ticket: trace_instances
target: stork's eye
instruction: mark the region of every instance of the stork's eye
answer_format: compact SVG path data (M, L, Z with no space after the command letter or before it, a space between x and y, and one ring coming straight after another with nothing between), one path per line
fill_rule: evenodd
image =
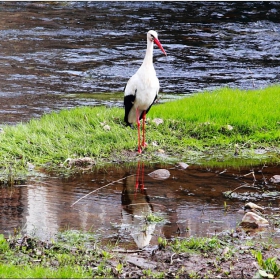
M151 34L152 39L154 39L154 36Z

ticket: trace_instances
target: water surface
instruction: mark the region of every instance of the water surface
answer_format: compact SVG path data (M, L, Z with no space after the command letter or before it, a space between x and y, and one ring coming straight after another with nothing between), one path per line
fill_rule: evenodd
M264 166L253 166L240 169L224 168L209 168L194 165L182 170L170 165L160 165L148 166L141 163L135 167L115 166L110 166L98 171L66 179L55 177L32 177L25 186L11 187L13 188L2 187L0 199L0 231L6 235L13 234L14 229L19 229L28 234L34 235L45 240L49 240L62 230L78 230L87 231L91 230L99 234L102 240L115 241L127 248L135 248L155 245L159 236L169 239L178 236L184 237L193 236L212 236L227 230L234 231L240 223L244 213L243 207L249 200L265 207L266 214L279 214L279 200L280 196L277 192L277 184L273 184L268 180L274 175L279 174L280 169L278 165ZM159 168L167 168L170 172L170 177L165 180L155 180L147 174ZM279 228L272 225L263 235L273 232L275 241L280 242ZM145 219L150 213L164 218L160 223L150 223ZM231 199L224 196L223 192L236 190L239 196ZM252 175L243 176L253 171L255 175L255 183ZM269 192L275 195L261 196Z

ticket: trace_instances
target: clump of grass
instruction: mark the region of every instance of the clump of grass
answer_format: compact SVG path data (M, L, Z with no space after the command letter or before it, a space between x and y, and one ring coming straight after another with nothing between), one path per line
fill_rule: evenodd
M57 233L57 243L60 244L67 244L68 246L83 247L88 246L86 245L92 243L96 244L98 236L96 234L89 232L82 232L78 230L66 230Z
M163 221L164 221L164 216L163 218L160 214L156 213L149 213L145 218L148 223L159 223Z
M181 239L175 239L172 244L171 242L170 244L171 248L177 253L196 251L204 252L213 251L221 247L220 241L219 239L215 237L211 238L201 237L189 237L191 238Z

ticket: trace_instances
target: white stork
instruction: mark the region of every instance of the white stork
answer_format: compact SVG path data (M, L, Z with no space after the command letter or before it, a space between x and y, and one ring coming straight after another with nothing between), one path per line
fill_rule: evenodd
M156 44L166 56L166 53L158 39L158 35L156 31L150 30L147 34L147 48L144 60L141 66L138 70L129 80L125 88L124 93L124 97L125 115L124 120L126 124L130 126L136 122L138 127L138 152L142 153L141 144L144 148L147 145L145 141L145 121L146 115L153 104L157 98L160 86L153 64L153 46L155 42ZM140 142L140 120L143 119L142 130L143 130L143 134L142 145Z

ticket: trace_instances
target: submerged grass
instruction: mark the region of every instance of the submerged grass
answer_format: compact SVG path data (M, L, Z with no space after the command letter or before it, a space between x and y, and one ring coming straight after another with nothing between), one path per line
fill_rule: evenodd
M237 149L265 148L279 150L280 136L280 111L277 104L280 104L280 85L275 85L268 88L248 91L235 89L224 88L210 92L204 92L178 100L153 106L148 115L147 128L147 141L149 145L142 157L153 158L159 148L164 150L166 154L174 155L178 158L189 158L193 160L196 156L210 156L217 148L221 151L231 151L231 159ZM24 168L28 162L37 165L44 165L48 163L55 165L62 163L68 158L93 157L97 162L108 161L119 159L128 160L128 153L136 151L137 141L137 130L125 126L123 122L124 110L119 108L93 107L80 107L69 110L63 110L58 113L47 114L39 119L34 119L27 123L3 127L4 133L0 134L1 143L0 152L0 163L2 167L1 173L10 173L11 167ZM158 125L153 122L154 117L163 119L163 124Z

